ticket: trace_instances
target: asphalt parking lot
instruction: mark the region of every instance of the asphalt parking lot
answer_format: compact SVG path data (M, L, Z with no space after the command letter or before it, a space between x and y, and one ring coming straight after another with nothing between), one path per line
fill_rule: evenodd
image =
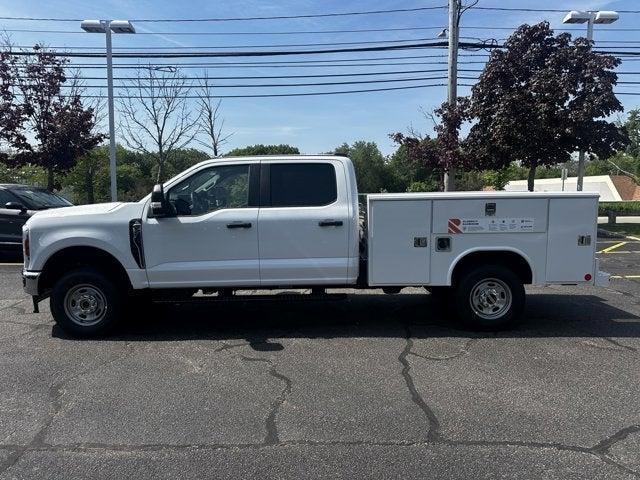
M372 290L330 300L235 301L206 306L162 304L144 318L130 318L115 337L84 342L67 338L53 324L45 301L40 314L32 314L30 299L21 290L20 265L0 265L0 479L245 478L530 478L640 478L640 241L625 239L626 243L601 254L601 268L616 275L609 289L566 287L530 288L524 324L515 330L496 334L479 334L459 329L449 320L446 305L440 308L421 290L391 297ZM612 238L598 244L601 251L622 242Z

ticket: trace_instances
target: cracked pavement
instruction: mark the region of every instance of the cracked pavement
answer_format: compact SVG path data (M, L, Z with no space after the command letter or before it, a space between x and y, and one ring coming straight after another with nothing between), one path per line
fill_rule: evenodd
M492 478L529 479L640 478L640 282L618 279L607 289L566 287L530 288L524 323L512 331L484 335L460 329L429 296L416 288L403 295L381 295L379 291L355 292L340 300L281 300L157 306L142 319L128 319L125 326L109 339L74 341L55 328L45 301L39 314L32 314L30 300L21 290L19 266L0 266L0 479L233 478ZM616 274L620 258L602 259L602 268ZM640 253L623 258L626 266L639 264Z

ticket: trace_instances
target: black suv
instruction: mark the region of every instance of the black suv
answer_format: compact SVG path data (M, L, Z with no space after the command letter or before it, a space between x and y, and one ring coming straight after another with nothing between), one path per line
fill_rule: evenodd
M8 252L21 252L22 236L22 227L31 215L40 210L70 206L73 204L62 197L43 188L14 184L0 184L0 254Z

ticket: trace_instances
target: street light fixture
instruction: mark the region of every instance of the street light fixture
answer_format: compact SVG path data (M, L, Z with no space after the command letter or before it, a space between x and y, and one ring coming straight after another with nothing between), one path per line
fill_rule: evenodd
M116 164L116 153L114 111L113 87L112 49L111 32L116 33L135 34L135 29L129 20L85 20L81 22L81 28L88 33L104 33L106 37L107 80L108 100L109 135L110 143L109 148L110 170L110 179L111 201L117 201Z
M618 12L612 11L578 11L574 10L569 12L568 12L562 22L566 24L578 24L587 23L587 40L592 41L593 39L593 24L610 24L618 20L619 16ZM579 151L577 186L577 191L583 191L583 185L585 166L585 151Z

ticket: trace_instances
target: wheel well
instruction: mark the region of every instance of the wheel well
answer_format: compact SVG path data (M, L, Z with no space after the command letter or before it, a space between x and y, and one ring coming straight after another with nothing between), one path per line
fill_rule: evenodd
M116 282L116 285L125 285L129 288L131 288L130 280L124 268L114 256L103 250L95 247L79 246L65 248L55 253L48 259L43 268L39 284L39 289L42 294L52 288L56 281L65 273L76 267L85 266L89 266L98 270L108 276Z
M519 278L523 284L531 284L533 277L531 267L525 258L519 254L511 251L482 251L478 252L473 252L465 256L456 264L452 273L452 284L455 284L462 274L476 267L483 265L500 265L513 271Z

